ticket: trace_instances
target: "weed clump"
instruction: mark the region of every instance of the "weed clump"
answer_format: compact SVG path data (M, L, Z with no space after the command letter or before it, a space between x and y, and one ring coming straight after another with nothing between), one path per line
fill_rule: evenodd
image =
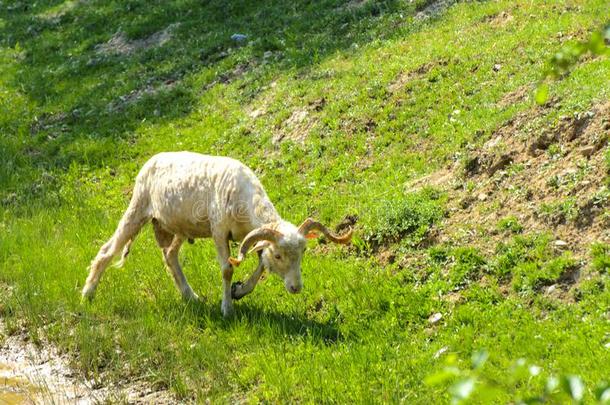
M367 226L366 239L376 246L400 242L410 246L416 246L424 240L431 226L443 217L444 211L445 195L433 189L425 189L420 192L407 195L399 199L385 201L381 206L373 222Z
M598 271L603 274L607 274L610 269L610 244L603 243L599 242L592 245L591 250L591 256L592 258L591 265L594 270Z
M550 225L555 226L569 222L575 221L579 213L577 203L575 198L569 198L565 200L542 204L537 214L543 221Z
M487 265L487 261L476 248L470 247L463 247L449 248L440 246L431 248L428 253L430 258L433 263L441 266L446 270L446 276L452 289L460 289L479 279Z
M509 243L502 243L498 246L496 259L489 268L492 273L501 279L510 280L514 290L518 292L536 291L545 286L560 282L572 283L577 274L578 264L569 252L558 252L551 246L549 237L545 235L538 235L533 237L517 236Z
M523 232L523 226L519 223L517 218L514 216L509 216L502 219L498 222L498 230L511 233L515 233L515 234Z

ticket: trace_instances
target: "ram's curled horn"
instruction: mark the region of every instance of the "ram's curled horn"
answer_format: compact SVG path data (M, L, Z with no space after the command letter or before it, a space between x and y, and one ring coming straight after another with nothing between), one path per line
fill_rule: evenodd
M351 226L347 232L340 236L333 233L329 230L322 224L316 221L311 218L307 218L299 227L299 231L302 235L306 236L312 231L318 231L322 233L331 241L335 243L344 244L350 243L353 231Z
M248 233L242 242L239 249L238 258L229 258L229 262L234 266L238 266L244 260L245 256L248 252L249 248L255 244L260 241L268 241L276 243L282 235L281 233L275 230L270 228L262 227L255 229Z

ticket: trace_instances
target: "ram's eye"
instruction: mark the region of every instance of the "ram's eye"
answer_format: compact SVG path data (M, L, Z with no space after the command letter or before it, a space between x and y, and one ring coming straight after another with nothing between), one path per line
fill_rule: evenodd
M280 260L281 259L281 255L277 254L275 255L275 259Z

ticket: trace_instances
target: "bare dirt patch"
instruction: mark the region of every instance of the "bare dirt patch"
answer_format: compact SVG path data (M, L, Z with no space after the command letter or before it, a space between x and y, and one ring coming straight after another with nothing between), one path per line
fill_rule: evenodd
M263 86L261 89L261 95L252 103L248 109L247 114L251 119L257 119L266 115L273 100L274 93L266 90L277 88L277 82L273 81L267 86Z
M351 0L349 1L348 1L343 5L337 8L338 11L353 11L358 9L367 3L367 0Z
M123 110L129 106L137 103L145 97L153 97L161 93L171 91L177 84L177 82L173 80L168 80L157 85L149 84L141 88L133 90L130 92L119 97L107 105L107 111L113 113Z
M111 55L129 55L139 51L162 46L171 40L173 32L178 26L178 23L170 25L164 29L153 34L146 38L140 39L130 40L124 33L120 31L114 34L107 42L96 45L95 50L98 55L106 56Z
M416 69L411 71L405 72L401 72L397 77L388 87L388 91L391 93L395 93L399 91L404 88L407 83L411 81L422 77L433 68L437 64L429 62L424 64L420 66Z
M532 86L524 85L515 90L505 94L502 98L498 103L498 107L505 108L517 103L522 102L529 100L530 95L533 91L531 87Z
M506 26L514 20L514 18L510 13L506 11L503 11L499 13L488 17L486 20L490 25L497 28Z
M39 116L34 117L34 119L30 126L30 134L35 135L41 131L46 131L55 129L59 132L68 130L68 122L71 117L69 113L61 112L51 114L43 114ZM72 114L73 117L76 114Z
M46 11L42 13L37 15L39 19L52 22L59 22L60 19L78 7L78 6L85 5L90 1L86 0L68 0L58 6L51 8L51 11Z
M275 144L279 143L284 140L291 140L298 143L304 143L311 130L318 122L318 112L322 111L326 104L326 98L321 98L316 100L309 102L306 107L296 108L292 113L277 129L272 141Z
M422 20L436 16L458 1L459 0L437 0L429 2L422 10L420 10L415 16L416 19Z
M490 255L498 242L508 237L498 227L499 220L514 216L525 232L543 232L553 234L562 249L570 250L579 258L586 260L591 243L598 241L610 242L610 225L608 216L609 194L606 179L608 175L603 152L610 136L610 103L605 103L583 113L562 117L555 126L533 131L527 123L544 109L538 108L519 114L496 131L489 141L462 163L420 180L412 186L436 185L450 190L449 214L442 226L440 241L460 240L460 244L475 243Z
M232 82L241 78L248 72L253 68L257 66L256 61L249 61L251 62L239 64L232 69L228 71L221 73L212 81L204 86L204 90L208 90L215 86L219 84L224 84L226 85L232 83Z

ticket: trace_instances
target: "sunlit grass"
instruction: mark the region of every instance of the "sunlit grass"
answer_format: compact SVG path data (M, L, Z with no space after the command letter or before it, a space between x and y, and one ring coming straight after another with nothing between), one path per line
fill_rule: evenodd
M143 378L157 388L169 388L180 397L221 401L382 402L422 403L449 399L445 389L423 384L426 377L444 366L444 355L455 354L460 365L469 364L472 353L484 348L491 353L483 371L498 387L498 403L538 394L549 375L572 373L582 375L590 399L594 385L608 376L607 323L603 320L608 307L607 248L594 247L594 279L584 284L571 304L541 295L541 289L573 264L569 256L553 252L545 235L511 235L517 226L505 223L506 241L493 256L485 256L476 247L419 246L430 225L445 215L442 194L405 195L409 181L456 162L465 151L481 145L504 121L534 106L533 96L503 107L499 101L510 91L537 83L546 60L566 37L598 28L609 7L602 1L575 2L575 11L553 2L514 3L509 1L461 2L431 19L413 18L422 3L325 1L313 3L137 2L10 2L0 6L0 280L14 287L11 294L3 293L2 315L35 335L42 333L73 356L73 366L88 378L122 382ZM168 150L188 150L237 157L255 169L280 213L296 224L311 215L333 226L347 214L358 215L356 248L319 246L314 241L303 265L304 293L289 296L279 281L270 276L236 306L236 317L226 321L220 314L221 275L210 240L186 246L180 254L186 276L204 303L184 304L164 269L160 252L148 227L138 237L124 269L108 269L91 304L82 305L79 296L90 260L113 231L126 205L137 169L154 153ZM550 86L559 104L538 114L529 124L536 131L564 114L584 110L610 95L608 59L596 58L579 65L570 76ZM130 40L145 38L179 21L169 43L127 55L101 55L95 48L121 30ZM401 255L424 257L413 268L377 262L372 242L399 243ZM543 367L540 377L517 384L506 376L518 357ZM256 263L251 258L235 272L243 280ZM248 34L249 41L240 47L229 39L236 32ZM301 122L289 123L296 110L307 113ZM289 139L305 127L304 143ZM435 312L443 314L438 324L427 321Z

